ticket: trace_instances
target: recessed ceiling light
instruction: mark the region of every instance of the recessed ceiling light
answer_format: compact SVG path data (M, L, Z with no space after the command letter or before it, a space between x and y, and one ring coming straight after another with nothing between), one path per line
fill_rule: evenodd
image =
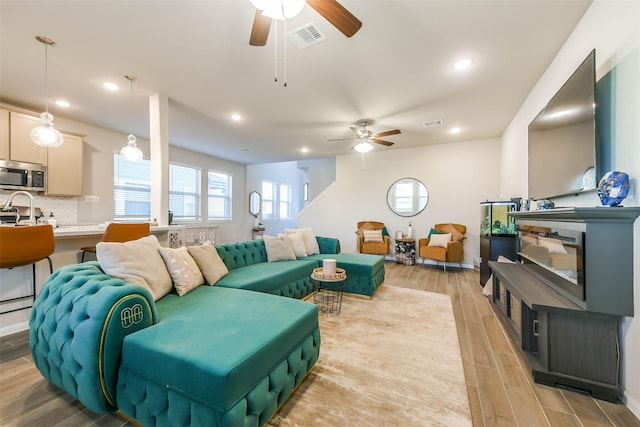
M306 147L302 147L300 151L303 153L308 153L309 151L310 150Z
M461 128L459 127L454 127L450 129L450 133L455 134L457 134L461 132Z
M466 58L456 62L454 65L454 68L459 71L465 70L465 69L469 68L473 61L471 58Z
M119 86L117 84L110 82L102 82L102 86L107 90L111 91L115 91L119 90Z
M55 101L56 105L57 105L64 108L68 108L70 105L70 103L64 100L57 100Z
M232 114L231 114L230 118L234 121L240 121L242 118L243 117L239 114L234 114L236 113Z

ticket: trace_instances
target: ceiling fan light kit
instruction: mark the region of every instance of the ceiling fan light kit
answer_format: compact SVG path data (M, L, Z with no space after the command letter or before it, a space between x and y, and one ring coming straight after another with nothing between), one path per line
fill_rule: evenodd
M262 12L262 14L270 18L281 20L293 18L301 12L305 4L305 0L250 0L254 7Z
M48 111L48 46L55 46L55 42L47 37L37 36L36 40L45 45L45 112L41 113L39 122L37 127L33 128L30 134L31 139L38 145L46 147L60 147L64 142L64 137L54 126L53 117Z
M373 146L366 141L363 140L355 146L354 145L354 149L360 153L366 153L372 150Z

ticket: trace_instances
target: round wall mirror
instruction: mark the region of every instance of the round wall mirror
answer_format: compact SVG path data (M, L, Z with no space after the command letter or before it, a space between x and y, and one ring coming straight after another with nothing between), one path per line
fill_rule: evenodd
M252 191L249 196L249 210L250 214L256 217L258 216L261 210L261 194L256 191Z
M390 187L387 193L387 202L390 209L397 215L405 217L411 217L416 215L423 211L427 205L429 197L426 186L419 180L411 178L403 178L393 183Z

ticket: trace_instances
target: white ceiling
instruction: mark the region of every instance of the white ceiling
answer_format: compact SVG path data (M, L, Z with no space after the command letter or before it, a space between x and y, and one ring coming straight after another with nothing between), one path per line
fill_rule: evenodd
M347 39L309 6L286 24L288 31L312 22L328 39L304 50L287 43L287 87L283 86L284 39L282 22L278 27L278 83L274 82L274 25L266 47L250 47L248 42L255 10L249 0L171 1L16 1L0 0L0 100L39 111L44 109L44 46L34 39L39 34L53 39L57 45L49 50L49 99L66 98L73 105L66 110L51 104L50 111L55 115L127 133L133 124L134 135L149 138L148 95L158 93L168 96L170 144L232 161L249 164L323 157L349 153L354 143L326 141L354 136L348 127L363 119L374 120L373 132L400 129L402 134L384 138L396 143L393 147L375 146L378 151L500 136L526 97L588 7L591 1L548 0L470 1L339 0L341 4L364 23L357 35ZM452 69L455 60L470 56L475 62L465 73ZM111 94L99 87L102 80L119 82L122 90ZM127 74L135 76L133 115L130 110ZM444 126L424 128L425 121L444 119ZM241 122L232 122L228 117L235 111L244 117ZM452 125L463 129L457 136L448 132Z

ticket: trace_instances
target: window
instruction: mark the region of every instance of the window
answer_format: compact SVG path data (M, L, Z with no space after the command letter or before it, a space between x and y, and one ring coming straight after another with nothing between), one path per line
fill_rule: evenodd
M262 219L275 219L274 207L276 195L276 184L272 182L266 181L262 181Z
M173 164L169 164L169 208L172 212L175 221L198 221L201 219L200 206L200 191L201 169Z
M150 161L144 159L138 162L129 161L123 158L119 153L114 153L114 219L149 220L151 213L151 176Z
M291 206L291 202L292 186L285 184L279 184L279 219L290 219Z
M292 186L285 184L280 184L263 180L262 185L262 219L290 219L291 213Z
M231 208L232 197L232 176L220 172L208 171L208 220L228 220L232 219L232 212Z

